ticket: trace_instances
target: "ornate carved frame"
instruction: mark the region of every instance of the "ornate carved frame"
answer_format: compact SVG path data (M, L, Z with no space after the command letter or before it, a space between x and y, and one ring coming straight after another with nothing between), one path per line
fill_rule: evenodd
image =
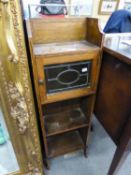
M23 32L23 28L22 24L20 4L19 0L0 0L0 94L2 102L3 111L5 111L4 115L11 138L18 162L20 168L19 172L12 173L18 175L43 175L40 147L36 117L33 100L32 91L29 73L27 57Z

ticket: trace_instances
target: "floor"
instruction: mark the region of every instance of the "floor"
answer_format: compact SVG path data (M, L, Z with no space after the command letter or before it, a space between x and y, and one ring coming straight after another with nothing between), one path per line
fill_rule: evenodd
M98 121L94 118L93 122L94 124L94 131L91 133L90 142L88 154L88 158L85 158L82 151L77 152L77 153L65 155L51 160L51 169L44 172L48 175L107 175L107 172L114 154L116 147ZM121 168L118 174L119 175L131 175L131 155L129 155L129 156L124 164Z
M108 136L98 121L94 118L93 122L94 126L94 130L91 134L88 154L88 158L85 158L82 151L77 152L72 154L68 154L51 160L51 168L50 170L46 170L45 173L47 175L107 175L107 172L112 159L116 148L114 144ZM0 115L0 123L1 121L3 127L6 134L7 140L5 144L1 145L0 146L0 175L5 175L15 171L16 170L18 170L18 166L12 146L12 145L9 138L7 129L6 128L2 115ZM131 175L131 155L130 155L124 165L120 170L118 174L119 175Z

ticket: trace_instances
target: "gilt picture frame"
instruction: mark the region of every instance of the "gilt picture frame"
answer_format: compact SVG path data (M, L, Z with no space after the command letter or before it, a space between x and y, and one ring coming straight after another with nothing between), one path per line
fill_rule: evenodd
M38 128L35 109L33 96L30 76L27 56L24 37L22 20L22 16L20 2L19 0L0 0L0 45L0 98L2 106L3 115L9 132L11 143L12 143L16 158L19 166L19 170L8 174L13 175L42 175L44 174L43 170L42 159L39 136L38 132Z

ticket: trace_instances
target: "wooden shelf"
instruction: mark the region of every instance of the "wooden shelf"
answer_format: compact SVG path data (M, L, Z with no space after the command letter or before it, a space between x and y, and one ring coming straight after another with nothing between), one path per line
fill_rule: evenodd
M78 131L72 131L74 132L70 132L62 134L55 136L50 137L47 139L48 147L48 157L50 158L65 154L67 154L67 153L75 151L79 149L83 149L83 143Z
M64 111L57 113L49 115L46 115L45 118L45 125L47 136L50 136L58 134L69 131L74 130L80 128L87 127L88 125L87 119L86 117L80 108L76 108L71 110L65 111Z
M81 40L81 41L64 42L53 43L45 44L35 44L33 47L34 55L39 56L47 56L64 54L68 53L85 52L95 51L99 49L100 48L92 44L85 40Z

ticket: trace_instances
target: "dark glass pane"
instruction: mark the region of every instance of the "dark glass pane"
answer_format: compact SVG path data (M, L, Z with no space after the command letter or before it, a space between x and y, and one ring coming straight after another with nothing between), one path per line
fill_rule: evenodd
M78 65L74 65L73 64L72 69L74 69L80 72L80 74L84 74L88 72L89 68L89 63L86 63Z
M46 86L48 94L49 93L53 93L54 92L61 91L62 89L68 87L66 86L61 84L57 81L50 81L48 82L47 82Z
M47 93L53 93L61 91L64 91L72 89L85 87L90 85L90 81L91 63L92 63L91 60L89 61L76 62L70 63L62 64L45 66L44 68L46 83L46 87Z
M85 76L81 76L77 82L72 85L74 86L87 86L88 84L88 75L83 75Z
M79 72L76 71L72 69L73 70L69 69L68 70L60 72L58 75L58 81L61 83L66 85L67 84L72 84L78 80L79 78Z
M60 67L56 66L58 67L54 66L56 67L52 66L46 66L45 69L45 73L48 79L51 79L56 78L59 73L63 71L67 70L67 68L63 66L64 67Z

